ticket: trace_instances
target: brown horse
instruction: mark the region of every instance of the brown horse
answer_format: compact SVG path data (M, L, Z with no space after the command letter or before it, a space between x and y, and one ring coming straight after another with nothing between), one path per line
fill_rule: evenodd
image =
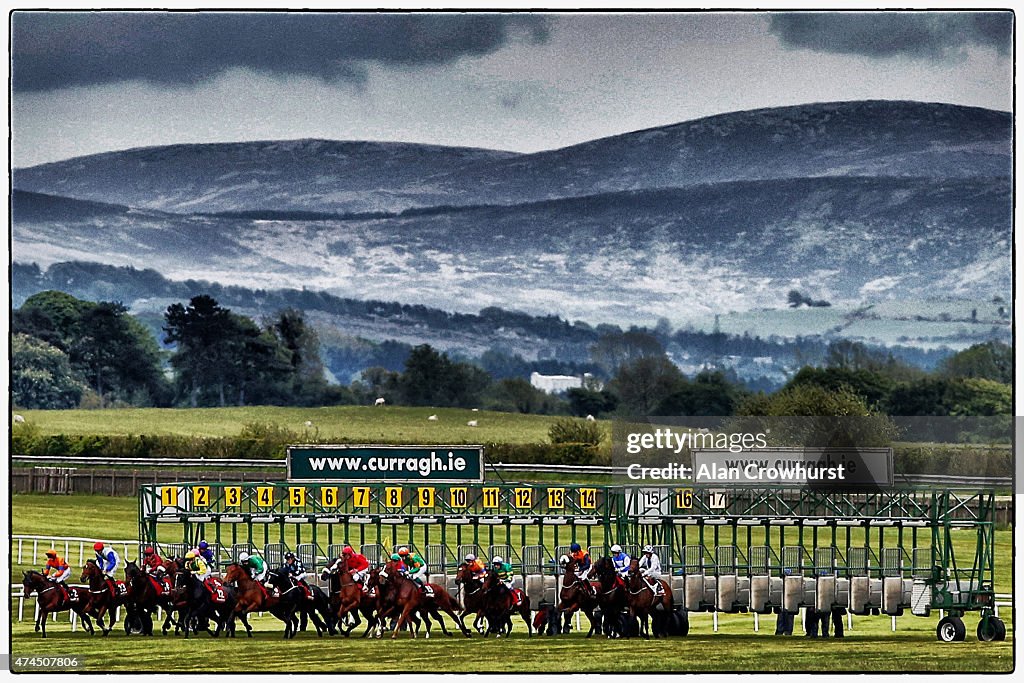
M330 608L337 618L339 632L346 637L362 623L360 611L368 622L363 637L367 636L372 628L377 625L376 611L378 607L378 592L374 589L364 589L363 584L355 581L345 562L341 560L333 565L322 570L320 578L328 580ZM346 629L342 628L343 623L350 614L353 619Z
M36 600L38 612L35 622L35 632L41 632L43 638L46 638L46 623L50 613L72 610L81 618L84 627L90 634L94 634L94 629L88 615L91 605L91 594L79 588L70 588L49 580L39 572L33 570L23 573L23 595L28 598L33 592L37 595Z
M602 615L603 628L608 638L624 636L623 617L627 607L627 588L614 564L612 558L606 556L595 564L595 572L598 580L597 603Z
M597 601L592 588L588 586L586 582L578 578L576 570L577 561L570 557L565 565L559 597L558 612L566 616L562 630L564 634L568 632L571 615L578 610L582 610L590 622L590 629L587 635L588 638L600 630L600 622L594 617L594 610L597 606Z
M105 636L109 634L116 622L116 609L129 603L131 598L127 587L123 582L114 580L106 576L94 559L86 560L80 580L88 583L91 599L90 614L95 617ZM111 617L109 626L105 627L103 623L103 616L109 612Z
M417 612L421 612L425 616L429 614L435 616L441 624L443 633L450 636L439 613L443 612L452 618L466 637L470 638L471 634L457 614L463 608L447 591L444 587L436 584L429 584L433 591L433 597L426 596L418 584L399 570L400 563L392 559L379 572L376 578L386 595L382 594L381 598L385 604L391 602L399 616L392 635L393 640L403 626L410 623ZM429 637L431 623L427 620L427 637ZM410 628L411 637L416 638L415 630ZM379 616L382 620L388 613L382 612Z
M483 580L477 577L475 573L470 569L467 563L463 562L459 566L455 579L456 585L460 587L461 599L464 606L460 616L463 620L470 614L476 614L472 627L482 634L485 631L481 624L484 618L483 607L484 609L485 594L483 590Z
M176 575L184 569L183 558L166 558L163 563L163 568L172 588L169 592L163 594L160 605L164 610L166 615L161 634L166 635L172 624L175 628L175 636L179 633L180 629L187 627L183 620L188 608L188 595L186 589L177 586ZM175 612L179 618L174 619Z
M673 600L672 593L667 582L659 579L663 594L658 595L648 582L641 575L638 558L630 561L628 573L628 589L627 600L630 616L634 618L639 617L640 621L641 635L649 639L648 616L652 617L655 637L667 635L666 623L668 618L673 612Z
M484 580L483 587L485 598L484 612L488 620L487 634L494 633L498 637L511 634L512 628L511 615L515 613L519 614L528 627L528 636L532 637L533 630L530 615L530 601L528 596L520 592L521 601L516 605L512 591L508 590L500 580L496 571L490 571Z
M224 583L234 584L236 589L234 610L231 619L237 616L245 626L248 637L252 638L252 629L247 619L248 614L254 612L268 612L285 623L284 638L294 637L298 630L299 620L294 611L285 608L281 601L280 593L271 593L259 582L252 578L248 569L237 563L231 563L225 568ZM233 628L228 632L233 634Z

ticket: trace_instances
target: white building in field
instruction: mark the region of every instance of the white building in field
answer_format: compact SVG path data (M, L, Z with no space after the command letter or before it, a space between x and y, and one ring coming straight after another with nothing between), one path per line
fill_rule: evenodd
M543 375L537 372L532 372L530 378L530 382L532 386L548 393L560 393L572 388L579 388L583 386L584 378L580 376L552 375Z

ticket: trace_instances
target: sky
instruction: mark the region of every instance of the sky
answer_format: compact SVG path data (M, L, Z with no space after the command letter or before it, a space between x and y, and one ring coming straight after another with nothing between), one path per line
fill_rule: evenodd
M110 150L175 143L310 138L407 141L532 152L725 112L812 102L861 99L901 99L942 102L1011 110L1013 101L1012 17L1009 13L855 12L592 14L424 14L21 12L12 14L11 163L15 168Z

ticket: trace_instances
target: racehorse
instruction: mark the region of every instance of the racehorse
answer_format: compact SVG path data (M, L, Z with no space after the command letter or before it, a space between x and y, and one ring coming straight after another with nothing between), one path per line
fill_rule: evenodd
M298 583L294 582L290 576L280 570L268 572L268 580L280 593L280 604L286 610L299 611L311 620L316 628L318 637L322 637L325 629L332 635L336 635L335 620L330 610L328 596L316 585L307 586L310 592L308 597Z
M662 589L662 595L656 595L655 591L642 576L639 567L639 559L633 559L630 564L628 572L627 595L627 603L631 617L640 619L641 634L649 640L650 635L648 627L648 617L653 616L653 629L655 637L668 635L666 626L673 609L673 600L672 593L667 582L659 579Z
M248 569L237 563L231 563L226 568L224 579L226 583L234 584L236 590L234 611L232 617L238 616L245 627L248 637L252 638L252 629L246 616L253 612L269 612L285 623L284 639L292 638L296 635L299 625L294 606L287 606L282 603L280 594L270 594L259 581L252 578Z
M485 595L483 591L483 580L477 577L465 561L459 567L455 577L455 582L460 590L462 603L464 607L460 615L463 620L471 613L476 615L472 627L481 633L485 631L481 624L485 617L483 610Z
M444 587L436 584L429 584L433 591L433 597L427 597L417 583L398 569L399 565L397 561L391 560L378 572L377 581L389 594L381 597L385 603L392 602L400 614L392 635L393 640L403 626L411 621L416 612L433 615L438 619L445 634L450 636L438 611L442 611L452 618L466 637L470 638L471 634L456 612L463 608L447 591ZM430 623L428 619L427 624L427 638L430 633ZM411 634L414 639L417 633L410 627ZM383 619L387 614L381 613L378 618Z
M162 597L161 605L164 609L166 614L165 620L162 626L162 634L165 636L173 623L176 636L182 628L191 628L195 631L198 630L184 621L189 609L188 597L186 589L178 585L177 574L184 571L184 559L180 558L165 558L163 565L164 569L172 588L169 592L165 593ZM175 614L178 616L177 620L173 619Z
M122 582L108 578L93 559L88 559L84 565L80 580L88 583L91 599L90 614L95 617L98 624L102 630L104 636L108 635L116 622L116 607L130 605L130 598L128 587ZM111 617L109 626L104 627L103 616L109 611Z
M488 573L484 580L483 587L485 598L484 612L488 620L488 626L487 635L494 632L499 638L502 633L511 634L512 628L511 615L517 612L528 626L528 636L532 638L533 630L530 615L530 601L523 591L519 593L521 600L517 605L512 591L506 588L499 578L497 572L492 571Z
M184 588L187 602L183 617L179 617L179 621L184 627L186 639L193 631L191 625L194 618L198 624L204 624L203 628L213 637L218 637L227 626L228 635L232 635L235 600L235 590L221 583L212 589L186 569L175 574L176 587ZM208 622L212 618L217 624L216 630L210 630Z
M595 564L595 570L598 580L597 604L600 609L605 633L610 637L622 637L624 633L623 619L627 606L626 585L616 568L611 557L606 556Z
M69 610L73 610L81 619L84 627L90 634L94 634L94 629L88 614L91 604L91 597L89 593L77 588L70 588L49 580L39 572L32 570L23 573L23 593L26 598L35 592L38 612L35 622L35 632L42 632L42 637L46 639L46 621L51 613Z
M576 570L577 562L574 558L569 557L565 565L559 597L558 612L565 615L564 624L562 628L562 633L568 633L572 613L582 610L590 622L590 629L587 635L588 638L596 632L600 632L600 620L594 616L594 610L597 605L597 599L585 581L578 578Z
M358 614L362 612L368 623L364 638L378 621L374 614L378 604L376 591L364 590L363 585L355 581L347 567L342 563L322 569L321 578L328 580L329 590L329 603L332 614L336 617L339 632L346 637L363 622ZM346 629L342 630L342 624L350 614L353 619Z
M153 636L153 626L152 615L158 607L166 607L168 601L167 596L169 586L159 581L157 577L144 572L134 561L128 561L125 567L126 581L133 606L132 617L125 620L126 632L131 633L132 621L137 621L139 629L143 635Z

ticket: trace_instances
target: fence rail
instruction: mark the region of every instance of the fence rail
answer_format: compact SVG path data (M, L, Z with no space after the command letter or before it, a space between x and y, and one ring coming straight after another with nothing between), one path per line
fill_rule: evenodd
M15 463L36 464L87 465L95 467L112 467L139 466L156 469L201 467L223 469L262 469L284 471L286 467L286 460L210 458L147 458L91 456L42 456L14 455L10 458ZM498 473L535 472L557 474L608 475L626 476L628 468L612 466L511 463L498 462L485 464L487 470ZM977 486L1012 486L1014 478L1002 476L984 477L929 474L896 474L897 484L927 484Z

